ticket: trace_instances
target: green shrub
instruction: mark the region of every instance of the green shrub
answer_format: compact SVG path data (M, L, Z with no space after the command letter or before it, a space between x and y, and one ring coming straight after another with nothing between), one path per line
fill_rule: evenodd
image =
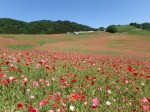
M105 31L105 28L103 27L101 27L97 30L101 31Z
M117 27L115 25L111 25L106 28L106 32L115 33L117 32Z

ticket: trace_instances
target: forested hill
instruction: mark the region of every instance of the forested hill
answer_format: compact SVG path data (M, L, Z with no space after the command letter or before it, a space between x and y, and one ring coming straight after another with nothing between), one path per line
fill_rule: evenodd
M56 21L44 20L29 22L25 22L18 20L7 18L0 18L0 33L3 34L50 34L71 32L78 31L88 31L95 30L95 29L85 25L79 24L74 22L66 21L62 21L60 20Z

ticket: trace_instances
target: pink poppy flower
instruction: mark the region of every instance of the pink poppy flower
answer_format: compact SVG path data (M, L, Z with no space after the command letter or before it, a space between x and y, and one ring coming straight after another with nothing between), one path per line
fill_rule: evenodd
M32 84L32 85L37 87L38 86L39 86L38 82L34 81Z
M92 102L92 108L97 108L98 103L99 101L97 97L93 99Z
M40 102L40 106L43 106L47 104L49 102L45 99Z
M149 110L149 106L145 105L143 105L139 107L141 108L141 109L146 111Z

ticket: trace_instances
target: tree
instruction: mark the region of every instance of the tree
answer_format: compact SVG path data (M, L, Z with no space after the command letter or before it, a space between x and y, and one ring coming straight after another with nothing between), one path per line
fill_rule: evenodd
M149 30L150 32L150 23L143 23L142 25L141 23L142 29L144 29Z
M134 26L138 28L141 28L141 24L139 24L135 22L136 23L130 23L131 26Z
M101 27L97 30L101 31L105 31L105 28L103 27Z
M106 28L106 32L115 33L117 32L117 27L115 25L111 25Z

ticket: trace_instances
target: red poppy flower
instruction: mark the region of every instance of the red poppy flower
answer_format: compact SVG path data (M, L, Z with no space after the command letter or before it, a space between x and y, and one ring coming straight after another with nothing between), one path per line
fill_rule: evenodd
M146 76L147 79L150 79L150 76Z
M30 105L28 106L29 112L37 112L37 110L36 109L31 106L33 105Z
M23 103L19 103L17 106L19 109L23 107L25 105Z
M2 74L0 74L0 78L1 78L5 75Z
M9 78L7 78L3 81L4 85L6 85L10 83L10 82Z
M59 101L60 99L58 95L55 95L54 98L55 101Z

